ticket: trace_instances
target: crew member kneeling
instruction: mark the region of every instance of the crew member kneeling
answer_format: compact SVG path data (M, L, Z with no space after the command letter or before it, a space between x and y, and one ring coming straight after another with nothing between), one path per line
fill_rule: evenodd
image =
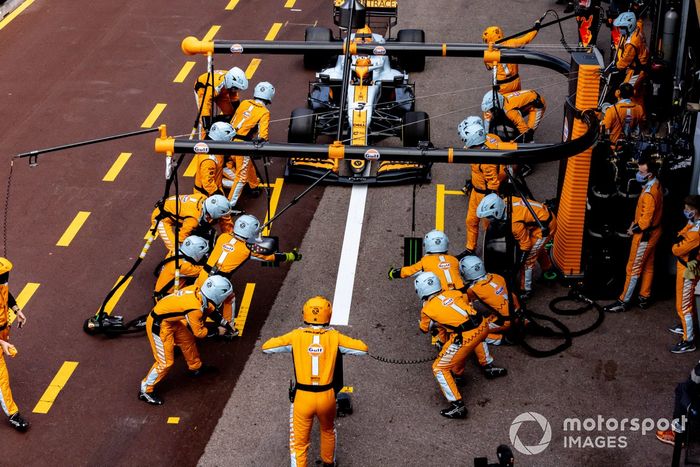
M466 357L488 336L488 327L486 322L464 299L461 291L456 290L441 292L441 286L438 278L434 273L424 272L417 275L414 284L417 295L423 302L419 327L422 332L439 332L441 327L448 332L448 339L432 366L434 375L450 406L439 413L448 418L465 418L468 413L456 384L453 374L458 377L463 374Z

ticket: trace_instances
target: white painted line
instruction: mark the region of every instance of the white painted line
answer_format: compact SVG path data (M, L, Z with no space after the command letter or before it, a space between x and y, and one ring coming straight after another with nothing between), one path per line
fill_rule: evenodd
M358 256L367 194L368 185L355 185L352 189L341 254L333 303L333 311L331 325L348 325Z

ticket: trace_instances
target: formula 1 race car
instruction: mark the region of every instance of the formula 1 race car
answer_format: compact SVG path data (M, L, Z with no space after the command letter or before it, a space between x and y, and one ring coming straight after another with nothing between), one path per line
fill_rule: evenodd
M350 41L376 44L372 56L352 56L349 82L344 86L345 56L304 55L304 63L307 68L321 69L309 86L307 107L294 109L291 116L287 142L312 144L325 137L330 143L337 137L339 125L342 142L354 145L372 145L388 137L400 137L404 147L430 146L430 122L426 112L415 111L415 85L409 82L408 71L424 70L425 56L388 57L382 44L386 43L385 37L364 26L351 34ZM430 165L424 164L383 161L378 151L374 151L363 161L348 162L347 169L334 160L322 160L295 158L289 160L285 174L288 178L316 179L331 168L332 174L325 179L332 183L348 184L361 183L382 183L425 182L430 180ZM314 27L306 29L306 41L335 41L329 28ZM420 30L400 30L396 40L403 42L424 42L424 32ZM392 18L396 11L396 1L393 8L380 8L384 18ZM345 115L341 118L340 111L344 88L346 88ZM386 25L387 35L395 22L390 19ZM332 59L335 64L328 68L321 68ZM377 12L367 11L368 16Z

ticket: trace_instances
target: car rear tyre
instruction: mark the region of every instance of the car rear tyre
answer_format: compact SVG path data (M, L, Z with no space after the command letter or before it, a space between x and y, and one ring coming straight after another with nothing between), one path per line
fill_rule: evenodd
M293 110L290 121L288 133L288 143L298 143L311 144L315 143L315 115L313 110L305 108L298 108Z
M314 53L308 53L303 56L304 68L319 71L328 65L333 55ZM333 39L332 33L329 28L321 27L308 27L305 31L305 42L331 42Z
M425 56L418 54L409 54L403 55L398 55L399 61L407 72L419 72L425 70ZM423 30L415 29L404 29L398 31L397 40L399 42L414 42L425 43L425 34Z
M418 147L419 141L430 141L430 123L428 114L425 112L406 112L404 119L403 134L403 147Z

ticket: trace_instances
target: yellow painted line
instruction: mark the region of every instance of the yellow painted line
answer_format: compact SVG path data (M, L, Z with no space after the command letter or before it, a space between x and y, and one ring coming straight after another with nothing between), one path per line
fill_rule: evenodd
M445 190L444 194L447 195L461 196L465 196L465 194L463 191L459 190Z
M255 287L255 283L247 283L240 306L239 310L238 315L235 320L235 327L238 331L240 336L242 336L246 320L250 307L251 302Z
M284 6L286 8L293 8L295 4L296 0L287 0Z
M196 172L196 166L195 162L197 158L196 159L196 155L195 155L190 162L183 175L185 177L194 177Z
M255 58L253 58L248 66L245 71L246 78L250 80L253 76L255 73L261 62L261 59Z
M237 5L239 1L240 0L230 0L230 1L225 8L225 10L233 10Z
M36 291L40 285L39 283L28 282L16 298L16 302L20 309L24 309L27 303ZM9 323L10 325L15 321L16 316L13 310L9 308Z
M122 152L104 177L101 181L109 182L113 182L129 159L133 153Z
M165 108L166 108L167 104L163 103L157 103L153 109L141 125L142 128L152 128L158 118Z
M133 276L128 278L125 282L114 294L107 303L105 307L105 313L109 315L112 313L117 303L123 294L133 278ZM113 287L122 280L123 276L119 276ZM99 307L98 310L99 313Z
M350 386L344 386L341 390L340 392L343 393L352 393L354 392L354 388Z
M265 223L270 219L274 217L279 201L284 181L284 178L277 178L275 182L271 197L270 204L270 212L267 213L264 223ZM263 230L262 236L269 235L272 225L272 223Z
M79 211L78 213L67 229L58 241L56 245L65 247L69 246L72 241L82 226L90 215L90 212L83 211Z
M202 41L205 42L213 40L214 37L220 29L222 27L219 25L213 25L207 33L203 38Z
M435 224L435 229L437 230L444 231L444 224L445 188L445 184L436 184L436 201Z
M47 414L58 396L58 395L65 386L68 380L78 365L79 362L65 361L34 408L33 413Z
M169 424L179 424L180 420L180 417L168 417L167 422Z
M186 78L194 66L195 66L196 62L192 61L187 61L183 66L173 81L175 83L183 83Z
M264 40L267 41L273 41L280 30L283 24L284 23L274 23L271 27Z
M0 23L0 30L1 30L14 19L33 3L36 0L27 0L18 7L6 16Z

